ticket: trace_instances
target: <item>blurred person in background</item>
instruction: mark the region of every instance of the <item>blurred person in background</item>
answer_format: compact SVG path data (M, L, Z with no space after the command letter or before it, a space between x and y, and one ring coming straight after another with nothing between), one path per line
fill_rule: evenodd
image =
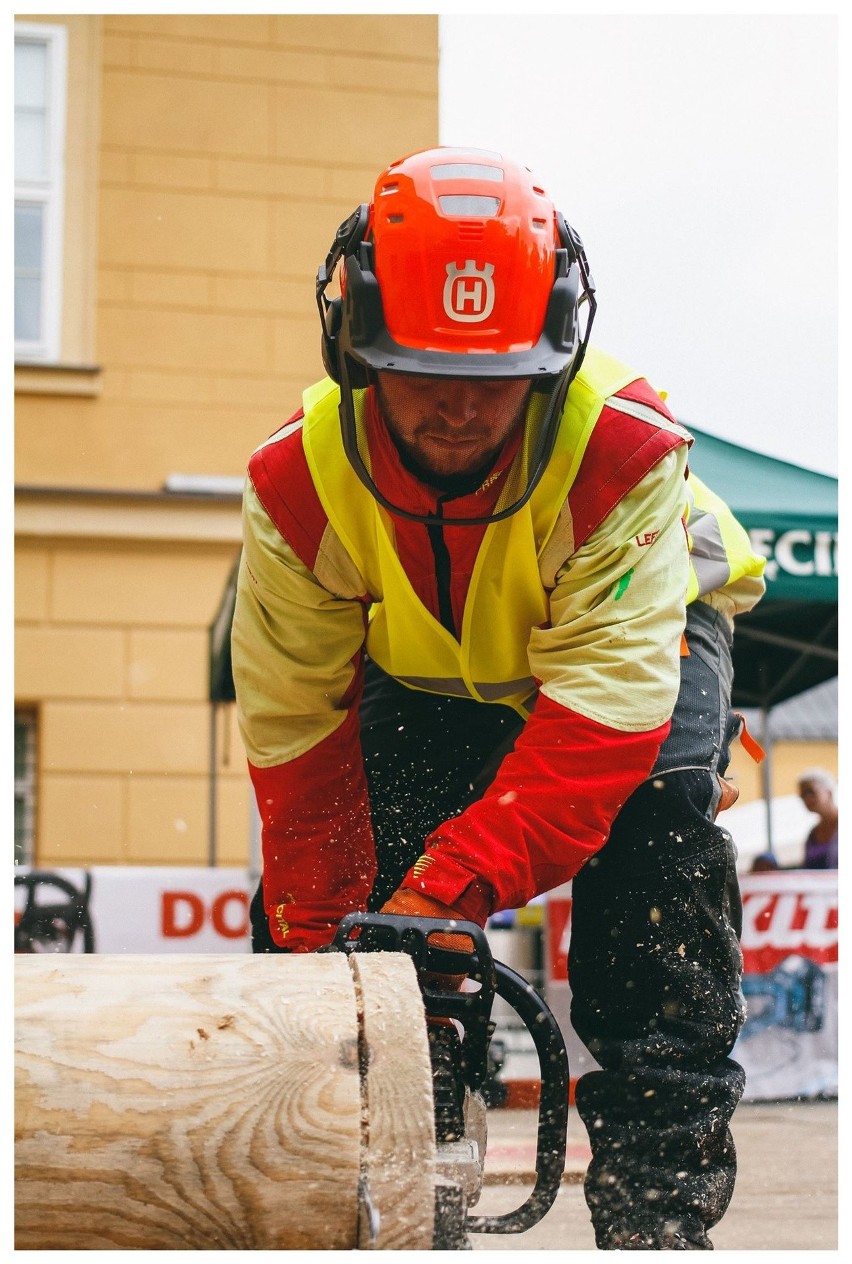
M802 869L838 869L838 807L835 800L836 786L834 778L824 769L814 768L801 773L798 783L799 797L808 811L817 814L818 820L806 838Z
M755 873L777 871L780 867L776 856L771 852L763 852L754 857L748 872Z

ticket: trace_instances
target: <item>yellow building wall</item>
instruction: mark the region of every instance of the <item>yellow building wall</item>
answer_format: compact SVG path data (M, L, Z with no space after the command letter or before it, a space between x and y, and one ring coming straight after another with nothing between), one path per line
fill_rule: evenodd
M101 18L97 273L98 311L95 357L101 368L98 398L65 398L60 407L46 409L44 396L23 394L17 400L16 482L81 487L160 488L168 473L239 474L251 449L299 406L302 387L322 375L313 281L341 220L370 195L379 170L404 153L438 142L438 56L436 15L108 15Z
M25 538L19 542L16 562L16 610L15 696L19 704L38 707L37 861L41 865L84 865L90 863L208 863L210 848L211 709L207 700L208 626L238 546L235 540L203 542L195 538L126 539L118 531L99 540L72 534L64 538ZM244 864L248 861L249 807L245 761L232 707L219 708L216 715L216 860L224 864ZM230 506L224 510L233 537L239 516Z
M798 780L802 772L810 768L821 767L838 779L838 745L836 741L806 741L778 740L773 743L769 752L772 796L796 795L798 788ZM757 764L738 744L734 745L729 774L740 790L739 802L743 804L763 797L763 766Z
M238 501L196 507L159 495L169 474L240 476L252 449L299 407L302 388L322 375L313 281L341 220L370 195L377 174L390 160L438 141L438 20L436 15L109 15L28 17L68 26L69 38L65 317L62 367L16 366L16 705L34 707L38 718L36 864L206 864L209 833L210 707L207 701L208 631L239 544ZM218 713L217 852L220 864L248 862L250 788L232 706Z

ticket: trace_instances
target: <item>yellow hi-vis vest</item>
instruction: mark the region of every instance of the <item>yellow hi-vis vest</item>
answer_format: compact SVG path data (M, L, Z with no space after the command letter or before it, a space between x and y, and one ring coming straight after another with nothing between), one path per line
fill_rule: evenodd
M508 518L486 527L471 579L458 640L427 610L416 595L396 553L391 518L357 477L345 454L340 431L337 388L327 379L304 392L303 444L312 479L328 519L361 574L373 599L366 642L369 655L384 671L412 688L511 705L526 718L535 698L536 684L530 674L527 651L531 630L549 620L548 600L537 563L576 475L590 437L607 398L637 379L637 374L599 351L590 350L568 393L552 457L528 504Z

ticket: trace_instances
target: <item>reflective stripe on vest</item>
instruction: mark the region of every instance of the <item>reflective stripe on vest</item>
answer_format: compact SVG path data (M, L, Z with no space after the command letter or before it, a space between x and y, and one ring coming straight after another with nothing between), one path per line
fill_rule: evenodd
M528 504L509 518L486 528L468 588L460 637L457 641L419 601L395 551L391 518L358 479L344 454L338 416L338 390L328 379L305 391L303 440L306 457L318 495L337 536L359 570L373 599L367 637L368 654L384 671L413 688L511 705L526 717L537 687L529 672L527 649L531 630L549 621L549 598L541 582L538 560L575 478L592 431L608 398L637 378L637 374L602 353L590 350L568 394L552 457Z
M690 575L687 593L687 603L747 576L761 576L765 561L753 552L748 534L725 503L690 472L687 482L687 507L686 522L690 556Z

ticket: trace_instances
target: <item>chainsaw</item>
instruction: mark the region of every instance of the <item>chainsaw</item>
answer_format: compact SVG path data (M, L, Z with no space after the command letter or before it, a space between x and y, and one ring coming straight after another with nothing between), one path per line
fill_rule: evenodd
M413 959L424 1004L432 1063L437 1153L433 1250L470 1249L469 1234L523 1233L541 1220L556 1200L564 1171L568 1114L569 1066L562 1030L544 1000L523 977L493 957L484 931L476 923L372 913L352 913L340 922L332 947L346 953L370 951L404 952ZM516 1210L501 1215L477 1216L469 1213L480 1197L484 1179L487 1135L487 1108L482 1089L489 1072L488 1048L496 1026L490 1013L497 995L513 1009L529 1032L538 1056L541 1089L538 1114L534 1189ZM455 942L469 942L470 950L444 947L448 933ZM447 975L462 986L446 990ZM368 1191L361 1191L369 1204Z

